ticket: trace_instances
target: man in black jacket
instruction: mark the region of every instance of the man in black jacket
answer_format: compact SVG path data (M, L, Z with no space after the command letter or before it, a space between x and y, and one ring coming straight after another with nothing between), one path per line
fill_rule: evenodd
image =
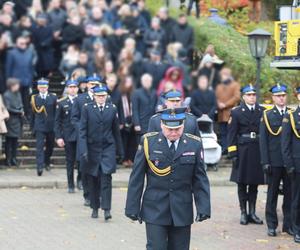
M294 240L296 243L300 243L300 131L300 109L299 104L295 111L289 111L285 116L283 120L282 127L282 138L284 138L281 142L283 159L284 165L286 168L287 173L291 181L291 191L292 195L291 208L291 219L294 236ZM298 101L300 102L300 87L296 87L296 92Z
M101 207L104 211L104 216L105 220L111 219L110 208L111 210L112 182L112 178L111 174L116 171L116 153L118 152L122 159L123 155L122 140L121 140L117 110L115 105L107 102L107 87L101 85L93 88L94 101L83 105L80 123L79 138L79 142L82 146L83 170L87 174L91 203L91 208L93 209L92 218L98 218L98 210L100 207L100 189L101 191Z
M276 236L276 229L278 225L277 208L277 204L279 192L279 187L282 180L283 182L283 188L284 196L282 208L283 210L283 227L282 231L291 234L292 232L291 217L291 192L290 181L287 175L283 162L281 149L282 131L282 121L285 114L288 110L286 106L287 100L287 86L279 84L277 84L270 89L274 105L272 109L264 111L263 118L260 125L260 142L261 162L267 179L268 189L266 207L266 220L268 228L268 236Z
M155 90L152 89L152 77L148 74L144 74L141 79L142 87L134 91L132 97L132 112L134 128L138 138L138 143L142 135L146 133L148 128L148 124L151 117L155 112L155 108L157 100Z
M175 25L174 26L172 32L172 41L175 42L180 42L185 50L186 48L188 55L189 61L190 63L192 59L192 55L194 47L194 32L193 28L189 25L188 25L186 16L185 14L181 14L180 16L179 14L178 23Z
M57 105L55 119L55 125L54 129L55 133L55 137L57 145L62 148L65 147L66 159L67 176L68 186L68 193L74 193L74 169L76 161L77 141L77 135L76 130L74 126L71 122L71 114L72 108L74 101L77 96L78 88L78 82L73 80L66 81L66 86L67 96L60 99ZM79 186L80 176L80 172L78 169L77 183L77 187L81 188Z
M164 104L167 109L176 108L178 108L182 106L182 94L180 91L176 90L171 90L165 94L165 104ZM192 134L196 136L200 136L200 133L196 118L193 114L186 112L186 108L184 108L185 112L186 119L185 120L184 132L187 133ZM158 113L152 116L149 122L148 128L148 132L160 132L161 130L161 112L158 112Z
M193 196L195 202L197 214L196 218L196 222L202 221L210 218L210 195L209 182L204 167L202 142L199 137L189 134L183 134L185 114L180 110L169 109L162 112L162 132L152 132L145 135L142 139L135 158L134 165L129 181L125 213L129 219L143 221L146 223L147 249L152 250L160 249L165 250L169 249L176 250L188 250L190 241L191 225L193 222ZM144 184L145 174L147 177L147 185L144 192Z
M56 95L48 92L48 88L49 84L48 80L44 79L37 80L37 86L39 93L31 97L32 114L31 119L31 127L36 137L36 151L37 175L41 177L44 167L48 172L50 169L50 157L52 156L54 145L54 129L55 113L56 109L57 99ZM43 149L45 145L45 150Z

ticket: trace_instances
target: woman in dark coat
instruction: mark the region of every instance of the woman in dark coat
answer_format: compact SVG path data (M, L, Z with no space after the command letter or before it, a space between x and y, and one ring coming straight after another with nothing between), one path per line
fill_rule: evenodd
M18 164L16 156L17 152L18 142L18 138L21 137L22 131L22 118L24 114L23 105L21 96L20 91L20 83L18 79L14 78L9 78L7 81L7 89L4 95L4 102L9 113L9 118L6 122L7 130L5 146L6 162L6 166L17 166Z

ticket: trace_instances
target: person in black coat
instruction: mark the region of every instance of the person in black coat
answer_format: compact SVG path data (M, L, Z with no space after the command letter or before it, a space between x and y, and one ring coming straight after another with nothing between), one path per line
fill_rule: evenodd
M99 84L101 79L97 77L89 77L86 79L87 83L87 91L81 94L76 98L72 107L71 114L71 123L74 127L76 131L77 137L78 135L77 152L77 161L81 161L82 149L81 145L79 142L79 129L80 125L81 113L83 106L87 103L91 103L94 99L93 95L92 88ZM81 172L82 185L83 189L84 205L86 206L90 206L90 199L89 195L88 182L86 174L84 173L82 164L80 163L79 167Z
M160 21L157 17L153 17L151 21L151 28L147 30L146 31L143 38L145 44L147 49L149 50L152 49L159 49L163 51L165 51L166 45L166 34L164 30L160 27Z
M158 249L189 250L190 241L191 225L194 221L193 214L193 197L196 207L196 216L195 221L199 222L210 218L210 192L209 181L205 172L203 156L203 149L200 137L183 133L185 115L181 109L168 109L162 115L162 132L153 132L145 134L140 142L129 181L125 211L125 215L133 220L145 221L146 226L147 244L146 249ZM144 190L145 175L147 178L147 184Z
M52 46L53 40L53 32L52 28L47 22L47 16L44 14L38 14L37 16L36 23L33 24L32 29L32 34L33 42L37 51L38 56L37 69L38 77L47 77L49 73L53 70L54 66L54 51Z
M31 125L32 130L36 137L36 152L37 174L39 176L41 176L44 168L48 171L50 170L50 159L52 155L55 141L54 130L55 113L56 109L57 99L56 95L48 92L49 82L45 79L41 79L37 81L37 88L39 93L31 96L31 104L32 108Z
M144 74L141 79L142 87L134 91L132 97L132 117L135 131L137 135L137 141L139 142L142 135L146 133L148 128L148 124L151 117L155 112L155 108L157 100L157 97L154 89L152 89L152 77L148 74Z
M268 189L266 207L266 220L268 228L268 235L273 237L277 235L276 230L278 224L277 209L277 205L280 183L283 182L283 190L284 196L282 208L283 208L283 232L292 233L291 216L291 191L290 182L284 166L281 149L282 131L282 121L285 114L288 110L286 106L287 100L287 86L279 84L277 84L270 89L274 105L272 109L264 111L263 118L260 125L260 142L261 162L265 174L267 178Z
M118 116L116 106L107 102L107 87L103 85L100 85L93 88L94 102L88 103L83 106L80 123L79 138L79 142L82 146L82 156L84 164L83 170L87 175L90 194L92 213L92 218L98 218L98 210L100 207L100 188L101 190L101 207L104 211L104 216L105 220L111 219L110 208L111 210L112 180L111 174L116 171L116 155L117 151L123 158L122 142L121 139ZM103 184L106 188L102 188Z
M65 86L66 84L66 92L67 96L64 97L59 100L56 108L55 121L55 125L54 129L56 142L59 147L65 148L66 158L67 179L68 183L68 193L75 193L74 176L74 169L76 161L77 141L77 134L75 128L71 123L71 113L72 107L77 96L78 88L78 82L74 80L67 80ZM80 183L80 172L78 169L77 183L77 187L81 190Z
M176 21L172 18L170 17L168 12L168 8L164 7L162 7L159 9L158 16L160 20L160 24L161 28L165 31L166 37L166 44L168 44L172 42L173 36L172 31L173 33L173 28L176 24Z
M177 90L173 90L168 92L165 94L165 102L163 107L168 109L173 108L178 108L182 106L182 93ZM196 136L200 136L200 133L196 117L192 114L187 112L185 107L185 116L186 116L184 129L184 133L187 133L192 134ZM148 131L149 132L160 132L161 130L161 112L158 112L158 113L152 116L149 122Z
M189 62L191 62L192 58L193 51L194 47L194 31L192 27L187 23L187 18L185 14L181 14L178 19L178 23L177 24L173 26L172 33L172 41L174 42L178 42L182 44L182 47L186 49L188 54Z
M284 165L286 169L288 175L291 182L291 192L292 196L291 205L291 219L293 232L294 236L294 240L296 243L300 243L300 179L300 117L300 108L299 104L300 100L300 87L296 87L296 92L298 103L296 110L290 111L286 114L283 120L282 125L282 135L281 146L283 158Z
M255 210L256 210L256 204L258 188L258 185L264 184L264 175L260 160L259 139L259 127L262 114L264 109L256 103L256 89L251 85L247 85L242 90L244 102L239 106L233 109L231 113L231 117L228 122L228 156L232 159L233 165L230 180L238 184L238 194L241 212L241 217L240 224L245 225L249 223L259 224L263 224L263 221L257 217ZM247 201L249 205L249 215L247 212Z
M153 79L153 89L157 89L161 80L164 78L166 72L169 67L170 66L163 61L162 62L161 55L161 51L154 49L150 51L150 59L143 62L141 69L143 74L147 73L151 75Z
M73 44L79 47L81 46L83 38L84 38L85 34L85 32L81 24L80 23L81 21L80 16L75 15L75 16L70 17L70 19L67 25L63 28L62 33L62 38L63 48L67 48L68 45Z
M18 166L17 157L18 138L20 138L22 134L22 126L23 122L22 121L24 114L23 106L20 91L20 83L18 79L14 78L9 78L7 81L7 89L3 96L5 105L9 113L9 117L6 121L6 125L7 129L5 145L6 165L9 166Z
M215 119L216 109L217 107L216 98L215 94L213 90L209 89L208 84L208 80L206 76L200 76L198 79L198 89L194 90L191 95L191 102L190 104L191 112L198 118L205 114L207 115L213 120Z
M106 83L107 83L109 98L108 96L108 101L109 101L114 104L117 108L118 112L120 127L122 130L124 123L124 117L122 103L122 98L121 93L118 88L117 85L117 76L114 74L109 74L106 78Z

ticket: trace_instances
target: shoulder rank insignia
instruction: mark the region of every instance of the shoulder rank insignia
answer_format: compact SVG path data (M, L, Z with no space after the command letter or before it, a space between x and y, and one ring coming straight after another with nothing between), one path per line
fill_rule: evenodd
M192 134L186 133L185 135L188 137L198 141L201 141L201 138Z
M144 133L144 137L149 137L154 136L160 133L156 132L150 132L145 134Z
M67 96L65 96L59 99L58 98L58 102L60 102L67 99Z

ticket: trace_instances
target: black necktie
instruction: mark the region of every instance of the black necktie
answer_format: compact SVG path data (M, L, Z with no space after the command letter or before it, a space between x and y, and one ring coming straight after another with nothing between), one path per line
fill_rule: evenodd
M254 112L254 108L252 106L251 108L251 112L253 113Z
M284 116L285 112L284 110L281 110L281 116Z
M176 151L175 146L175 141L171 141L170 152L171 150L172 157L174 157Z
M102 114L103 110L103 106L100 106L100 111Z

